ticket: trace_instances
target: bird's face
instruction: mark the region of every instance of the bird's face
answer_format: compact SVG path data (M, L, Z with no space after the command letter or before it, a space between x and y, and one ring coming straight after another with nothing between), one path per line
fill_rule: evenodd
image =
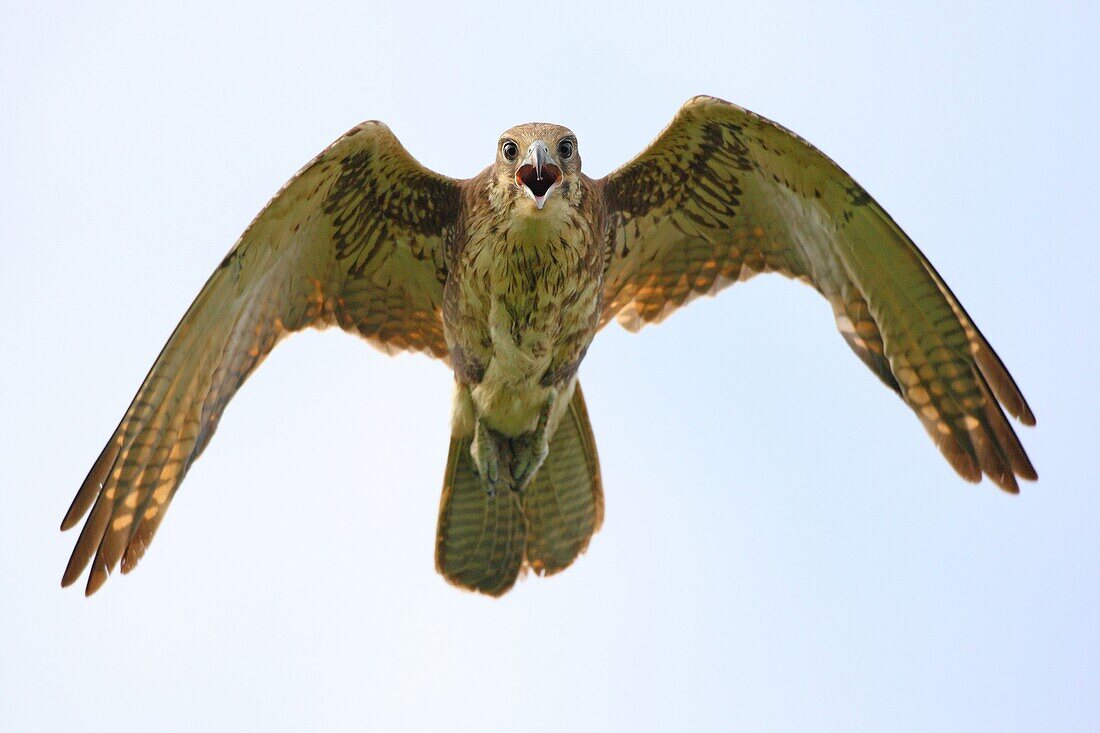
M498 142L494 181L499 193L512 206L541 212L549 203L559 200L568 204L578 192L581 164L576 137L569 129L558 125L542 123L530 123L516 126L505 131Z

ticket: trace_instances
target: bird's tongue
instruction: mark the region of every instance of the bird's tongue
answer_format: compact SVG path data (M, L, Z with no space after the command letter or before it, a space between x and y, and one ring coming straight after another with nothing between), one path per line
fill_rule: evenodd
M551 187L561 179L561 171L557 166L547 163L542 166L541 177L535 165L527 164L521 166L516 172L516 183L523 186L527 187L536 198L542 198Z

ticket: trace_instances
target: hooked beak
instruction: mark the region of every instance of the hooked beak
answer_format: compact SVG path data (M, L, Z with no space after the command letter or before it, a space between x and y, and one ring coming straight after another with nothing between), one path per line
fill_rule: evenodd
M530 145L524 158L516 172L515 179L516 185L524 189L533 200L537 208L541 210L550 194L559 184L562 179L562 172L560 167L552 156L546 144L541 140L537 140Z

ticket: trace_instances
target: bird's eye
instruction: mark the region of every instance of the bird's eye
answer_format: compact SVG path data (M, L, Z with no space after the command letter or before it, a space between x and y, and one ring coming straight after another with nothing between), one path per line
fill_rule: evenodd
M571 139L564 139L558 143L558 152L562 159L563 160L567 160L573 156L575 149L575 145Z
M506 160L511 161L515 160L519 154L518 146L513 140L506 140L501 147L502 154Z

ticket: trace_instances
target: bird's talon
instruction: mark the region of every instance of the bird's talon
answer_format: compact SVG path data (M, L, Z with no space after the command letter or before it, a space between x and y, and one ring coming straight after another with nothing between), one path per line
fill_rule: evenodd
M516 491L522 491L527 487L549 454L548 438L546 434L549 415L557 398L557 391L553 390L541 412L535 429L530 433L523 450L517 452L514 471Z
M521 491L525 490L533 478L536 472L541 466L549 452L547 443L544 436L536 436L536 439L540 439L541 443L538 448L534 449L529 453L527 458L517 462L516 467L516 490Z
M479 420L476 425L474 438L471 444L470 452L475 468L484 481L487 495L491 497L496 495L496 488L500 479L500 458L497 444L488 433L488 428Z

